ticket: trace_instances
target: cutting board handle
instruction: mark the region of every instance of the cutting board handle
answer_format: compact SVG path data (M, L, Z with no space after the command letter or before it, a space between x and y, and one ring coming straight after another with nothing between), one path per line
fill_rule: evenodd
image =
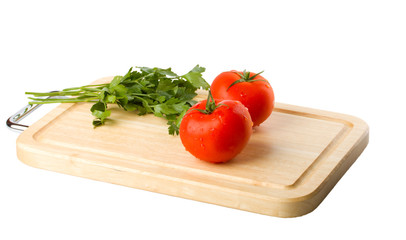
M18 111L7 119L6 124L7 126L10 130L18 132L22 132L29 127L28 125L20 124L19 122L34 111L35 110L41 106L43 104L37 104L31 105L33 104L29 104L27 105Z
M17 132L21 133L22 132L29 127L28 125L20 124L19 122L41 106L43 104L27 104L27 105L8 118L6 122L7 127L11 130ZM52 96L48 97L46 98L52 98ZM58 97L61 98L61 96Z

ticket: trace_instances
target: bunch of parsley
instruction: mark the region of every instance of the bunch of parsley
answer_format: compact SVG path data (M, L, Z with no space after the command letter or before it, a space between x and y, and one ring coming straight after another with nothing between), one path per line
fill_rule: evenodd
M89 85L65 89L61 91L43 93L31 92L26 92L26 94L33 95L29 104L60 103L91 102L95 102L90 110L95 118L92 123L96 127L104 124L105 120L109 117L111 113L108 109L108 104L116 104L121 108L127 111L136 111L140 116L152 112L155 116L167 119L168 129L170 135L179 134L179 127L182 117L191 106L197 102L192 99L197 95L195 90L202 88L207 90L210 86L204 79L201 74L206 70L198 65L186 74L180 76L173 72L170 68L164 69L158 68L136 67L137 70L130 69L124 76L115 76L110 83L94 85Z

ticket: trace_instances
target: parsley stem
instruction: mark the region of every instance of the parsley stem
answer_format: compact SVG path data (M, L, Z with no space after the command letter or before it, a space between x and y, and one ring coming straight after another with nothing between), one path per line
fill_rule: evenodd
M104 87L106 87L110 84L106 84L106 83L104 84L100 84L90 85L86 85L79 87L75 87L63 89L62 91L68 91L80 89L93 89L100 88L100 90Z
M102 89L94 88L83 87L82 89L81 87L81 90L93 92L100 92L101 90Z
M54 96L77 96L87 94L91 94L95 95L95 93L87 93L83 91L59 91L57 92L40 93L32 92L26 92L26 94L32 95L36 97Z
M30 101L29 104L40 104L57 103L69 103L86 102L97 102L95 101L99 98L95 97L94 98L80 99L73 98L71 99L46 99L38 100L32 99L35 101Z

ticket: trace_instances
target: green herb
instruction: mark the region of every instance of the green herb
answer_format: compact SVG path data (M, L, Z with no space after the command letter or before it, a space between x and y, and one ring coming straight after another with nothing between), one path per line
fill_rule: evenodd
M180 76L173 72L171 68L163 69L159 68L137 67L138 71L132 68L123 76L115 76L110 83L84 86L65 89L61 91L43 93L31 92L26 92L26 94L33 95L29 104L62 103L89 102L95 102L90 111L95 118L92 124L96 127L104 124L111 113L108 109L108 104L116 104L121 108L127 111L135 111L140 115L151 113L158 117L164 118L168 120L168 130L170 135L179 134L179 128L182 117L191 106L197 102L192 99L197 95L196 90L200 88L207 89L210 87L201 75L206 69L198 65L186 74ZM52 97L45 99L42 97Z

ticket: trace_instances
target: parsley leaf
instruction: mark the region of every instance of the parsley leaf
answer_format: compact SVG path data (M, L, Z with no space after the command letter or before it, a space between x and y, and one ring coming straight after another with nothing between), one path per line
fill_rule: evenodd
M202 87L203 89L207 90L210 86L203 78L201 73L205 71L205 68L198 65L191 70L191 71L184 75L182 76L185 78L195 87L198 88Z

